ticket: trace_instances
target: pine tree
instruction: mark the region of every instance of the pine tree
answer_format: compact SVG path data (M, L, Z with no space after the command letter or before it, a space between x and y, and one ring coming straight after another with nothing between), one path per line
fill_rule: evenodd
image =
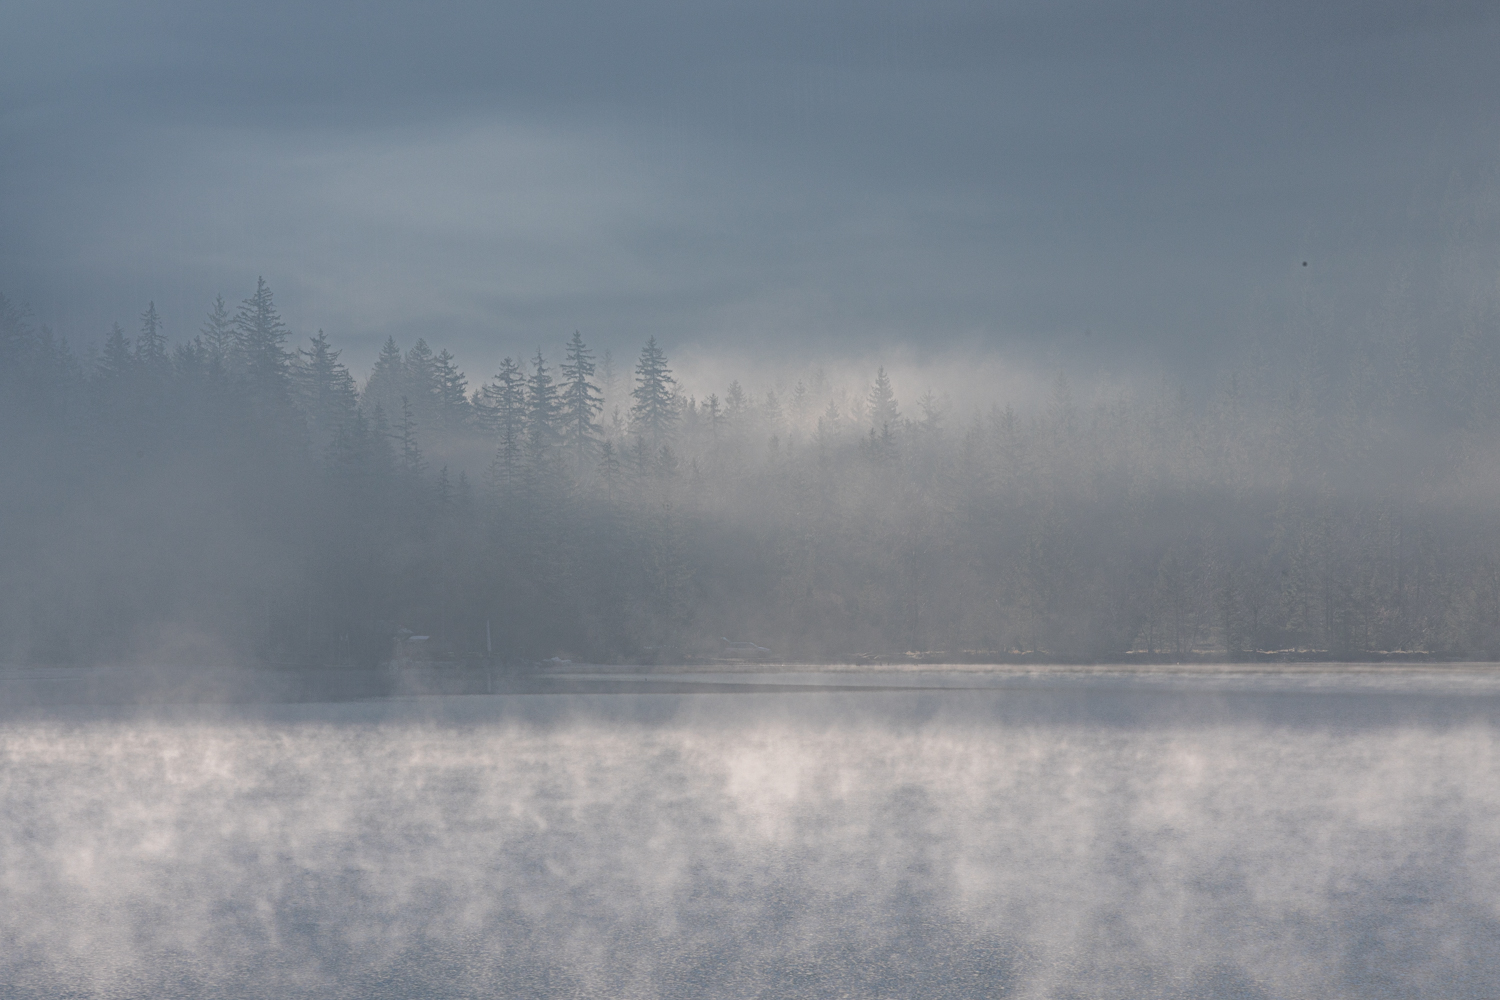
M228 366L236 352L238 344L235 326L222 295L218 294L201 330L204 343L212 360L222 366Z
M891 433L895 431L899 417L899 411L890 381L883 367L880 367L868 397L871 426L879 432L883 427Z
M678 473L679 461L669 445L663 444L656 455L656 469L659 477L666 480L675 479Z
M259 278L256 291L251 298L244 300L236 317L235 324L250 387L263 403L273 405L289 396L291 355L283 346L289 332L275 308L271 291L263 278Z
M726 422L738 423L743 416L747 407L747 402L745 394L738 380L733 380L728 388L724 402Z
M140 433L141 390L140 365L130 342L116 321L105 341L94 379L92 404L102 442L113 448L123 448L134 443Z
M533 371L526 384L526 449L530 464L534 467L549 462L561 437L558 426L560 403L552 376L539 349L533 361Z
M651 471L651 452L644 438L638 435L630 453L632 475L639 481L646 479Z
M763 414L767 428L773 436L780 434L783 418L782 406L777 395L774 391L768 391L763 404Z
M350 420L338 426L327 452L329 470L351 487L352 496L366 503L382 485L389 482L395 470L395 458L392 452L389 428L383 409L377 404L370 419L361 411L355 411Z
M636 367L637 384L632 393L635 403L631 410L632 427L637 434L649 438L653 447L657 447L669 438L676 425L678 414L678 402L674 392L676 384L667 365L664 353L651 336L643 349Z
M941 400L929 389L920 398L918 403L922 416L920 426L923 431L931 435L935 435L940 432L945 410Z
M799 379L792 392L791 409L794 425L800 426L805 418L807 409L810 403L810 397L806 385Z
M467 381L463 372L457 368L453 355L444 348L432 361L433 387L436 394L436 406L441 426L450 433L457 431L468 423L472 409L466 394Z
M704 406L704 410L709 430L713 452L717 453L720 437L726 418L717 395L711 393Z
M402 470L408 478L413 480L419 478L425 467L416 435L418 424L409 399L403 396L401 400L401 420L397 428L397 439L400 445L400 457Z
M605 485L607 498L612 502L620 471L620 463L612 440L605 440L601 446L598 467L598 473Z
M393 442L394 435L391 430L388 418L383 408L377 403L373 409L373 416L369 423L368 448L373 473L382 481L388 480L394 475L397 465Z
M399 410L401 396L406 394L405 364L402 352L392 337L388 337L368 377L362 398L366 405L379 405L384 411L393 412Z
M131 347L131 342L124 335L120 325L115 322L105 342L99 368L99 375L106 383L116 383L129 378L137 369L137 358Z
M313 432L321 440L331 440L340 425L352 419L357 405L357 393L354 378L339 360L340 351L331 349L325 333L320 329L315 337L310 338L310 347L299 350L296 382L301 403L310 421Z
M152 300L141 317L142 323L141 332L137 339L135 350L137 360L142 368L152 376L157 378L164 377L170 365L166 339L162 331L162 323Z
M830 400L820 421L820 425L824 433L831 437L836 437L842 429L842 416L840 408L835 400Z
M409 398L415 412L424 419L432 415L438 395L436 362L432 351L422 337L407 351L404 361L404 378L403 391Z
M525 426L525 378L520 366L513 359L505 357L495 378L483 387L480 394L485 423L500 438L490 470L491 483L498 488L512 484L520 470Z
M595 371L592 352L585 345L579 332L575 332L567 346L566 359L561 368L563 379L561 407L562 411L564 443L573 456L577 470L581 472L596 440L599 430L594 418L603 407L602 396L590 380Z

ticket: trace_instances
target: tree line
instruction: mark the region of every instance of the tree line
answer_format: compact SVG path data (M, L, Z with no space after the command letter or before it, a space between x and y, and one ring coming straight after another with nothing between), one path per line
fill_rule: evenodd
M1086 660L1294 655L1352 659L1399 653L1490 657L1500 650L1500 348L1482 322L1444 336L1322 339L1287 360L1253 352L1215 377L1080 402L1060 375L1046 405L1022 412L1002 401L960 412L937 390L904 407L886 370L853 387L816 368L752 393L737 380L704 395L686 390L654 338L624 371L575 332L560 357L507 358L475 385L448 351L388 341L362 385L321 330L296 345L264 280L234 309L218 297L198 332L171 342L152 303L129 334L116 324L96 356L84 357L0 298L0 404L6 473L0 497L0 659L26 663L78 663L179 656L315 665L373 665L390 658L401 635L428 634L439 656L661 663L720 656L722 638L752 640L789 659L834 660L888 656Z

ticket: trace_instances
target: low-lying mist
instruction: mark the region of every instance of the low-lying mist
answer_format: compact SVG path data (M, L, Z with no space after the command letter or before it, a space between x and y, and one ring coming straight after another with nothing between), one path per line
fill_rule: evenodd
M422 656L445 662L562 659L640 663L714 659L726 640L755 643L780 658L826 661L903 658L1080 660L1286 657L1493 656L1500 652L1500 341L1481 316L1422 332L1310 336L1294 348L1249 344L1237 362L1198 378L1138 375L1111 383L1018 374L977 353L952 376L942 366L747 368L695 354L681 373L654 340L637 357L598 356L578 334L560 352L484 362L477 374L438 345L389 343L360 383L322 332L296 345L264 282L235 310L218 299L199 333L170 343L152 306L132 337L116 326L98 353L81 356L7 303L0 310L0 460L0 661L39 664L193 661L370 667L391 658L399 636L429 636Z
M1321 694L1169 692L1083 686L981 691L666 697L459 699L139 714L84 708L11 718L0 732L0 997L351 996L799 997L836 996L1488 997L1500 942L1500 750L1492 720L1335 685Z

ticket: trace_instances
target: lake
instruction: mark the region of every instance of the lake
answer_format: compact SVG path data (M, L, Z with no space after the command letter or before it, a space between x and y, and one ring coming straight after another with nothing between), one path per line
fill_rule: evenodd
M592 675L585 669L492 694L259 704L127 705L10 702L0 713L0 997L165 997L1493 997L1500 978L1500 674L1487 667L1312 667L1279 669L806 671Z

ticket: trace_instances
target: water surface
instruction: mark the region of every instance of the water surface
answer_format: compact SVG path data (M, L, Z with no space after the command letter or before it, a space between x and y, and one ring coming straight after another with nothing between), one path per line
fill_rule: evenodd
M977 671L612 674L598 681L582 669L519 693L269 705L52 705L8 712L0 727L0 997L514 997L1491 997L1500 974L1500 678L1485 668L1386 668L1234 671Z

